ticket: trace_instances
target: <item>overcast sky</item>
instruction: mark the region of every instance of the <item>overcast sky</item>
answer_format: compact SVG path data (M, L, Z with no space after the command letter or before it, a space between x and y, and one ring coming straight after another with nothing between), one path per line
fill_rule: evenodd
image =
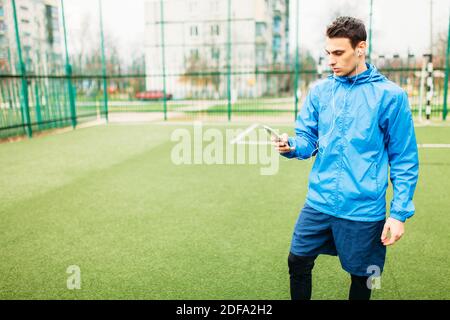
M417 54L422 54L428 50L430 41L430 0L374 0L373 21L373 52L379 54L387 54L398 53L405 56L408 49ZM300 47L310 49L316 57L323 53L325 27L330 23L333 16L338 12L360 18L368 25L370 0L299 0L299 39ZM103 0L103 7L105 32L119 44L123 54L129 55L138 48L143 46L144 22L144 0ZM65 0L66 19L69 31L69 37L80 39L81 27L83 16L90 16L89 30L93 33L92 38L98 36L98 2L91 0ZM447 32L448 20L450 12L450 0L433 0L433 35L436 39L438 32ZM297 0L291 0L291 48L295 47L295 29ZM72 46L69 50L74 50L77 45L74 39ZM94 43L97 39L91 39L90 43ZM77 43L83 43L79 39Z

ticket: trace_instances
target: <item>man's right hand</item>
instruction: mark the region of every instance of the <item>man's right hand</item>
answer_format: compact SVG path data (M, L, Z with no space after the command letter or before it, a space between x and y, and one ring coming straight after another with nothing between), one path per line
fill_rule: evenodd
M273 144L278 152L284 154L282 153L287 153L292 151L294 149L290 147L288 143L288 134L286 133L284 133L280 136L282 137L281 141L279 141L274 137L271 138Z

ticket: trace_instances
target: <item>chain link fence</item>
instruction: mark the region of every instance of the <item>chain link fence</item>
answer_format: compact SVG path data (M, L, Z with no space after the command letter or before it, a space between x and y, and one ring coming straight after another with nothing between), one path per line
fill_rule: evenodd
M0 139L25 134L31 137L34 133L56 128L75 127L90 121L251 121L290 122L294 120L312 83L330 74L323 57L315 58L307 51L300 48L298 33L302 22L298 17L298 2L291 0L255 0L252 5L234 0L201 0L191 1L169 0L142 0L142 12L135 14L145 21L137 45L124 44L104 26L120 23L113 14L106 14L112 5L109 1L89 1L90 10L88 15L79 12L73 2L61 0L0 0ZM387 56L373 55L371 61L384 75L407 90L414 117L425 116L428 83L427 76L427 56ZM446 114L446 101L448 86L448 39L447 53L434 59L430 115L431 119L442 119Z

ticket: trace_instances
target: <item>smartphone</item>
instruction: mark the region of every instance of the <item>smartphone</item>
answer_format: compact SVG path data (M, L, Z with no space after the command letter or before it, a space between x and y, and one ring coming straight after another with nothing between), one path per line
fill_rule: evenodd
M264 125L263 126L263 127L268 133L270 135L275 138L275 139L277 142L281 142L283 140L281 136L273 129L268 126Z
M283 138L273 129L266 125L262 125L263 127L269 134L270 135L274 137L276 142L282 142L283 140ZM290 150L294 150L294 148L292 147L290 147ZM284 144L289 146L289 144L285 144L287 143Z

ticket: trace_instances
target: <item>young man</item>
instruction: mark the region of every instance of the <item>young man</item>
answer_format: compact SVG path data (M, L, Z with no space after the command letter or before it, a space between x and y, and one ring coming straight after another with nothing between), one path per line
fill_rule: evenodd
M301 211L294 230L288 259L291 299L311 299L311 274L316 257L320 254L337 255L344 270L351 274L350 299L370 299L371 291L370 276L381 275L384 265L387 246L392 245L403 236L405 220L413 215L415 210L412 200L418 178L418 153L412 117L406 92L379 73L375 67L365 62L366 34L364 25L360 20L349 17L339 17L327 28L326 51L333 74L312 87L297 118L294 137L283 134L283 140L275 143L277 149L284 157L303 159L316 156L309 178L309 186L305 205ZM386 190L388 186L388 166L394 193L390 208L390 215L386 221Z

